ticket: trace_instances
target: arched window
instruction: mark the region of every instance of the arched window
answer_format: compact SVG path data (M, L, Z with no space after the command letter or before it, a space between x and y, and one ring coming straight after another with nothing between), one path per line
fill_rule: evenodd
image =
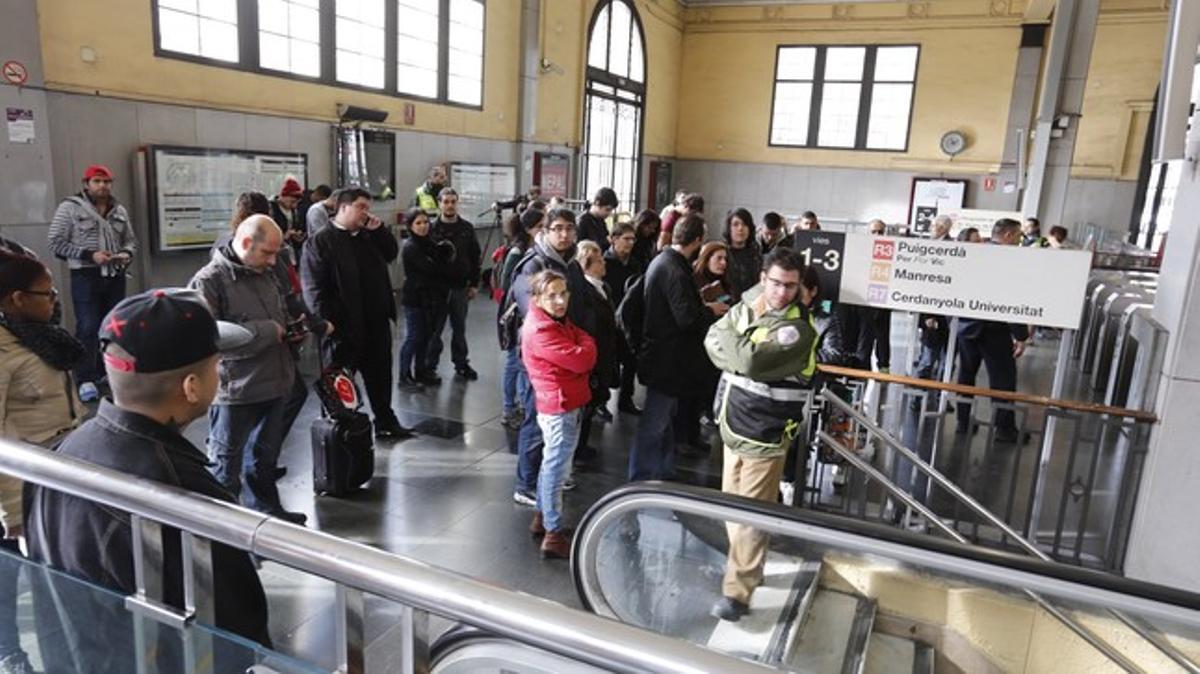
M641 22L636 10L630 0L606 0L597 6L590 26L584 114L583 184L586 198L590 199L600 187L611 186L620 200L619 210L635 211L638 198L646 72L644 39Z

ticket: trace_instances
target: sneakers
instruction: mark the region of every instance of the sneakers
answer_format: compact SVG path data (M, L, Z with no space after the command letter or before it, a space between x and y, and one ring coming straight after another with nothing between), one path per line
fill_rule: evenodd
M403 390L418 391L423 390L424 384L411 375L409 374L401 374L398 383L398 387Z
M781 501L783 505L790 506L794 506L795 490L795 484L790 481L781 481L779 485L780 495Z
M421 370L416 373L414 379L425 386L436 386L442 383L442 379L437 375L435 371L429 370Z
M543 537L546 533L543 520L543 515L540 511L536 511L534 517L529 526L528 529L532 537L539 538Z
M595 411L595 420L602 423L611 423L614 419L612 413L605 407L598 407Z
M564 481L562 487L562 491L570 491L574 490L577 486L573 476L568 476Z
M513 492L513 501L517 504L530 507L536 507L536 496L531 492L518 489Z
M455 374L456 378L467 381L474 381L478 379L478 373L468 365L464 365L456 367Z
M566 528L546 532L542 541L541 548L541 555L543 559L568 559L570 555L572 533L570 529Z
M35 671L31 665L25 652L18 650L0 659L0 674L35 674Z
M636 416L641 415L642 410L636 406L632 399L619 401L618 409L621 413Z
M81 402L88 403L97 401L99 398L99 391L96 385L91 382L85 382L79 386L78 395Z
M723 597L715 603L710 612L711 615L725 621L736 622L750 611L748 605L732 598L728 597Z

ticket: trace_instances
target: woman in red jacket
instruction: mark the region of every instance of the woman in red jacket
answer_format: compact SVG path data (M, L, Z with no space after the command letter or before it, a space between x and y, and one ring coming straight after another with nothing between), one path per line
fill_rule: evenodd
M530 284L532 303L521 330L522 357L534 393L538 424L543 435L543 457L537 484L537 511L529 529L534 536L542 536L541 553L544 558L568 558L570 546L570 531L564 526L562 514L562 486L569 473L581 425L582 411L591 398L589 376L596 363L597 349L592 338L567 319L569 296L565 277L556 271L547 270L535 275Z

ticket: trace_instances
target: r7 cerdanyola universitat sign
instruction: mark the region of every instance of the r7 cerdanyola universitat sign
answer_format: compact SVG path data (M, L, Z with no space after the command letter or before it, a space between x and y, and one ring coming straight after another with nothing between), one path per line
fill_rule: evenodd
M846 234L843 246L839 300L847 303L907 311L1071 329L1079 327L1091 263L1091 252L1054 249L1029 248L913 238L877 237L859 234Z

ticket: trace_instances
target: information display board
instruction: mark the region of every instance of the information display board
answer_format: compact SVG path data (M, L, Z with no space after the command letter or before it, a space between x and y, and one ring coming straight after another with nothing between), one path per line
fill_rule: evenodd
M909 223L914 233L923 234L930 232L933 219L938 215L953 210L962 210L967 184L965 180L953 179L913 178L910 199L910 210Z
M228 226L236 197L242 192L254 190L270 196L278 193L286 178L294 176L302 185L307 183L307 154L251 151L155 145L147 150L151 223L150 228L158 251L169 251L208 248Z
M542 198L547 201L553 197L566 198L568 194L570 167L570 156L565 154L538 152L534 153L533 184L539 185Z
M794 248L800 255L805 264L814 266L818 274L821 297L827 299L839 298L840 293L845 241L845 233L820 230L800 230L793 234Z
M847 303L908 311L1072 329L1079 328L1092 258L1091 252L929 240L914 238L875 237L863 234L845 234L839 300Z
M517 194L517 169L515 165L507 164L489 164L453 163L450 168L449 183L459 195L459 211L461 215L475 224L477 228L491 226L494 220L481 218L479 214L490 209L492 202L512 200Z

